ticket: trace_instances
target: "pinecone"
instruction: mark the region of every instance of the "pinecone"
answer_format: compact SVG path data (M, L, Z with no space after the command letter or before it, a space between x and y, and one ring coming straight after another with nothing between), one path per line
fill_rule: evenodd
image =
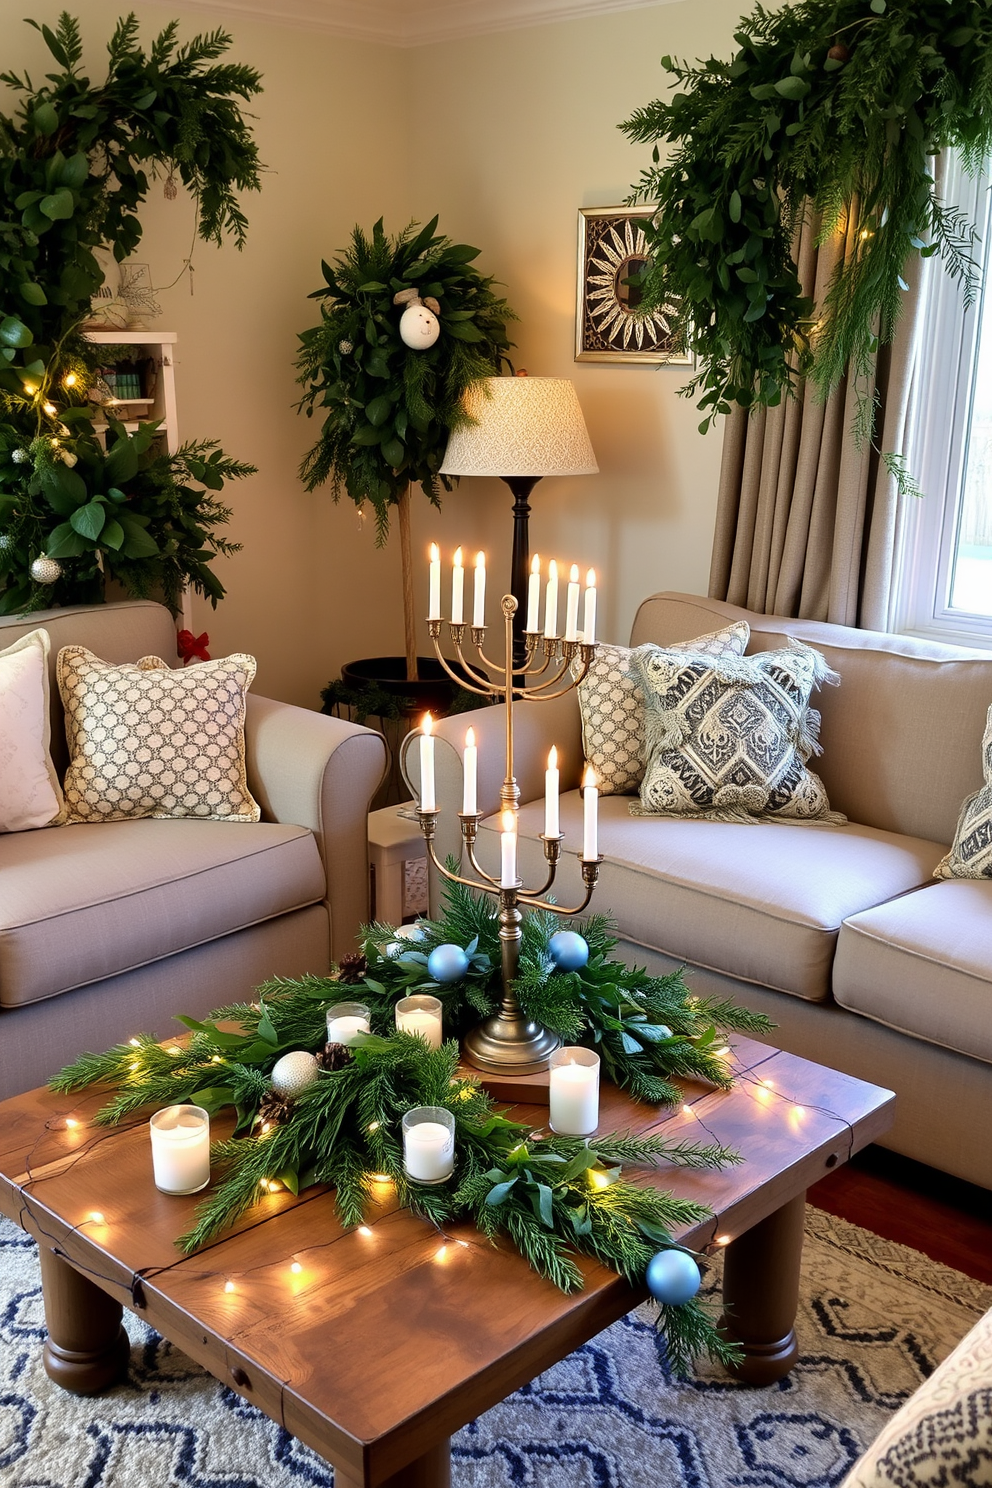
M364 981L368 968L367 958L361 953L349 953L342 957L339 964L338 982L342 984L354 984Z
M322 1069L328 1072L334 1072L343 1068L353 1060L353 1051L347 1046L334 1042L327 1042L324 1047L316 1056L318 1065Z
M289 1097L271 1089L261 1099L258 1110L258 1115L262 1124L280 1125L289 1119L294 1107L294 1101Z

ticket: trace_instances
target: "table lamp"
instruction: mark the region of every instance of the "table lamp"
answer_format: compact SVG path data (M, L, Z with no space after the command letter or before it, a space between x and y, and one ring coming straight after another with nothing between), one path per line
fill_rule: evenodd
M485 378L468 389L464 406L474 422L455 429L451 434L440 473L448 475L492 476L504 480L514 494L511 590L518 604L514 625L516 663L522 664L529 563L529 498L535 484L544 477L598 473L598 467L573 383L565 379L529 376L524 371L513 376Z

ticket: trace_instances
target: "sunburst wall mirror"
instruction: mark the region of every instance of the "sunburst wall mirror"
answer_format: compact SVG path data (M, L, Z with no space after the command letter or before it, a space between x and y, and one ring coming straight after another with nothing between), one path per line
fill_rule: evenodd
M684 335L677 330L676 304L662 306L650 314L638 314L639 290L627 282L646 261L647 247L642 223L653 215L653 208L608 207L579 209L575 361L691 365L691 355L687 352Z

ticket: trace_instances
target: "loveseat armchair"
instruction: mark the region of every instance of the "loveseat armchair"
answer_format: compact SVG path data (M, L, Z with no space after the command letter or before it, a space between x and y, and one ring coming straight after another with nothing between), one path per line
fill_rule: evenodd
M246 997L254 986L273 975L322 974L349 949L368 912L367 810L386 768L385 742L374 730L248 693L245 731L248 783L263 817L258 823L184 819L144 819L75 824L0 834L0 1099L31 1088L86 1049L102 1049L135 1032L176 1033L175 1014L201 1015L213 1006ZM83 645L112 664L135 661L145 655L176 656L175 626L166 608L138 601L49 611L0 620L0 650L34 629L43 628L51 635L52 757L60 776L67 762L62 707L54 677L54 661L63 644Z
M812 699L822 714L822 758L810 761L847 824L717 821L630 815L630 796L600 798L600 849L605 858L590 912L609 912L619 928L619 954L661 975L684 964L691 985L702 993L730 997L769 1016L777 1025L768 1042L897 1091L895 1123L882 1141L899 1152L992 1188L992 1148L987 1135L992 1099L992 880L933 881L933 870L951 842L962 800L982 784L981 741L992 694L992 655L828 624L755 614L715 600L665 592L645 600L636 615L630 644L672 645L744 619L751 626L750 653L785 646L792 636L820 650L840 676L840 687L825 687ZM583 756L579 707L574 692L554 702L515 705L515 762L521 793L518 863L524 881L541 879L544 769L549 746L556 743L561 764L563 863L555 889L562 903L579 902L582 808L578 788ZM461 758L467 725L474 726L479 748L480 861L492 871L499 866L499 792L504 768L502 706L442 720L435 728L439 856L460 853ZM406 766L418 782L419 751L406 748Z

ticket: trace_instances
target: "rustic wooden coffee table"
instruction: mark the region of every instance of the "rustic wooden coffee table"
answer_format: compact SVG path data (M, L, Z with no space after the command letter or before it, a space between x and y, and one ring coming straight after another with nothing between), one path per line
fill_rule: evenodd
M469 1226L453 1227L446 1238L396 1204L388 1183L361 1230L342 1232L327 1189L269 1195L226 1237L190 1258L180 1257L173 1239L188 1227L197 1198L165 1197L153 1187L147 1121L107 1130L90 1124L101 1096L59 1097L42 1089L0 1104L0 1209L39 1241L49 1337L44 1355L49 1376L69 1390L92 1394L116 1382L126 1370L129 1344L121 1326L122 1303L334 1465L337 1488L442 1488L450 1482L449 1435L629 1311L644 1295L592 1260L581 1260L586 1290L568 1297L537 1277L510 1246L494 1250ZM883 1132L891 1121L892 1093L749 1040L734 1040L739 1086L725 1094L686 1084L686 1105L670 1114L635 1104L611 1086L603 1091L601 1130L662 1131L675 1138L716 1140L741 1149L746 1163L719 1173L660 1168L649 1180L709 1205L716 1217L678 1237L694 1248L725 1244L724 1299L733 1332L745 1345L744 1379L767 1384L783 1376L797 1359L794 1333L806 1187ZM546 1120L546 1108L519 1106L520 1119Z

